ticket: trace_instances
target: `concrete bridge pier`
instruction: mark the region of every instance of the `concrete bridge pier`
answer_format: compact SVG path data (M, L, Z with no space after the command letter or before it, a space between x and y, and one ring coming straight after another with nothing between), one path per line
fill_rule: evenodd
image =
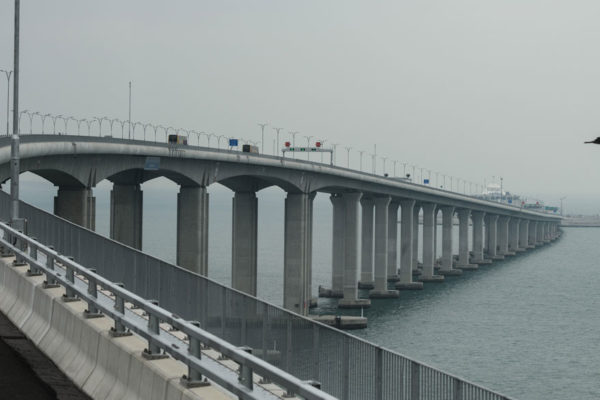
M418 270L419 264L418 256L419 234L419 217L421 206L419 203L415 203L413 210L412 227L413 227L412 232L412 270L414 275L420 274L420 270Z
M525 251L528 247L529 227L529 223L530 221L526 219L520 219L519 235L518 250L521 251Z
M487 257L492 260L500 260L504 259L504 256L497 254L497 225L498 215L488 214L486 217L486 224L487 246Z
M373 266L373 225L374 203L373 198L367 197L363 197L360 201L362 211L361 228L361 272L358 287L362 289L374 289Z
M358 299L358 274L359 222L358 216L359 214L359 202L362 196L360 192L343 193L342 200L344 201L345 213L344 253L343 290L343 298L339 300L338 307L343 308L355 308L370 307L370 299Z
M549 225L550 225L548 222L544 222L543 225L543 238L544 242L548 243L550 242Z
M468 236L469 219L471 212L469 209L459 209L457 211L459 222L459 258L457 263L456 268L464 270L467 269L477 269L479 265L470 263Z
M413 282L412 278L413 274L413 237L414 229L413 224L417 223L413 220L414 214L415 200L404 199L400 201L401 207L401 252L400 275L400 280L395 284L396 289L403 290L417 290L423 288L423 282Z
M258 203L255 191L236 191L233 198L232 210L232 287L251 295L256 296L257 292L257 233Z
M208 276L208 232L209 210L209 196L206 187L191 187L181 186L177 198L177 241L176 264L193 272Z
M345 234L345 204L341 194L330 194L330 200L332 204L333 225L332 234L332 273L331 288L327 289L319 286L319 297L330 297L339 298L343 297L344 274Z
M536 221L531 220L529 224L529 228L528 233L529 233L528 240L528 248L534 248L536 247L537 229L537 221Z
M453 250L452 239L453 241L452 233L453 223L454 207L447 206L441 208L442 212L442 230L443 228L442 237L442 264L438 274L446 276L462 274L462 270L453 268Z
M395 290L388 290L388 235L389 229L388 224L389 220L388 211L391 200L389 195L384 197L378 197L374 199L375 207L375 256L374 289L369 292L369 297L374 298L383 298L398 297L399 292Z
M500 216L497 223L498 247L498 254L504 256L513 255L508 251L509 241L509 227L510 217L504 216Z
M477 211L473 211L471 216L472 220L473 230L473 254L471 262L475 264L487 264L492 261L484 258L483 249L484 245L483 238L483 223L485 215L485 212Z
M141 250L142 246L143 193L139 183L124 184L120 183L114 183L110 196L110 237L119 242L134 248Z
M312 261L312 231L313 201L316 193L288 193L285 202L284 233L284 308L306 316L310 307L311 295Z
M57 194L54 198L54 214L67 220L91 230L95 230L95 199L91 188L70 186L59 186Z
M388 277L388 281L392 282L396 282L400 279L398 275L398 266L397 249L398 245L397 241L398 233L398 209L400 205L397 201L392 200L389 205L388 210Z
M536 246L538 245L542 245L544 244L543 237L543 222L539 221L537 221L536 226L536 235L535 240Z
M427 203L422 205L423 213L423 266L421 275L419 277L419 281L424 282L440 282L444 280L443 275L437 275L434 273L435 255L434 247L435 245L435 226L437 225L435 217L436 217L436 204Z
M511 218L509 225L509 251L515 254L519 251L519 239L520 223L520 219L515 218Z

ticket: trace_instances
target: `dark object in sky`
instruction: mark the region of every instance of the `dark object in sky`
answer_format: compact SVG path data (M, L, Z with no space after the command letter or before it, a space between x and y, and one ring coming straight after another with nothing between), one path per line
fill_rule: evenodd
M591 141L583 142L586 144L590 143L595 144L600 144L600 137L597 137L595 140Z

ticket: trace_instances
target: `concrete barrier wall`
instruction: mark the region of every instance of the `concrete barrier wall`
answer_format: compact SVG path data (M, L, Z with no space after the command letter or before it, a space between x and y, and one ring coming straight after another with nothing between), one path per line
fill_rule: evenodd
M208 387L187 389L179 383L180 377L188 372L185 365L171 358L149 361L143 358L141 354L146 345L145 341L136 336L113 338L107 333L114 322L109 317L89 319L82 317L87 304L81 301L67 303L62 301L63 288L43 289L44 276L27 276L27 266L15 267L11 265L14 258L1 258L0 263L0 310L83 391L95 399L185 400L202 399L230 399L235 398L214 384Z

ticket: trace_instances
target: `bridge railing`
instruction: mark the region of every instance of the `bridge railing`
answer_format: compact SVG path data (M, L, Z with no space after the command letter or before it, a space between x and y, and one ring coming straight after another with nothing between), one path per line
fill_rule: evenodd
M25 203L21 202L21 216L27 219L28 233L44 244L51 245L62 255L72 256L77 263L93 269L107 282L122 282L125 288L143 299L156 299L162 308L187 320L199 321L201 329L236 346L249 346L257 357L303 380L312 380L320 382L322 390L333 396L344 399L405 399L500 400L508 397L487 389L404 356L296 314L220 284L212 280L163 261L88 230ZM7 221L9 211L9 196L0 190L0 217Z

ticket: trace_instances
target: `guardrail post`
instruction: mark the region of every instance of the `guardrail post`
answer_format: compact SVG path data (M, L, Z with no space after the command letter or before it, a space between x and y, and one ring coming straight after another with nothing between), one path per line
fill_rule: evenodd
M120 319L120 317L114 319L114 327L111 327L109 333L111 337L117 337L130 336L132 335L123 324ZM125 315L125 302L123 298L116 293L112 293L115 297L115 302L114 309L123 316ZM114 284L120 287L124 287L124 284L119 282Z
M148 348L142 352L143 357L150 360L168 358L168 355L161 352L161 347L154 343L152 336L148 340ZM151 335L160 336L160 321L158 317L153 314L151 310L145 310L148 316L148 330ZM160 303L156 300L150 300L148 301L156 306Z
M87 279L88 279L88 293L94 300L88 301L88 309L84 311L84 318L98 318L104 316L96 306L97 294L97 282L96 278L90 275ZM96 269L89 268L89 272L95 273Z
M184 374L180 380L181 384L188 388L200 387L204 386L208 386L211 384L204 378L203 378L201 373L188 364L188 372L187 376ZM188 352L197 359L201 359L201 351L202 347L200 341L195 337L188 334L189 343ZM199 321L188 321L193 325L197 327L201 327Z
M457 378L454 379L453 392L453 400L463 400L463 381Z
M11 249L7 246L2 245L0 251L0 257L4 258L11 257L14 255L14 254ZM8 243L12 243L11 241L11 237L8 231L4 229L3 234L3 240Z
M66 289L66 293L63 295L62 299L64 302L68 302L79 301L79 299L73 289L68 285L64 288ZM65 266L66 270L66 276L67 280L70 284L74 285L74 268L68 263L67 262ZM71 259L73 258L71 257L67 257Z
M239 370L239 375L238 380L245 386L249 389L253 391L253 372L252 368L242 363L241 362ZM248 346L243 346L239 349L252 355L252 348Z
M10 225L16 230L21 233L26 233L26 219L20 218L12 221ZM26 242L22 239L16 236L12 242L19 251L25 251L27 246ZM23 259L18 252L15 252L15 259L13 262L13 266L23 266L27 264Z
M411 400L420 400L420 366L417 362L411 361Z
M47 289L61 287L50 272L46 272L46 280L43 287ZM46 266L49 271L54 271L54 267L55 259L54 255L50 254L46 254Z
M29 276L38 276L42 275L42 271L37 267L35 263L31 264L30 263L30 267L26 274ZM36 262L37 260L37 256L38 250L37 245L33 244L29 246L30 250L30 255ZM37 238L33 237L31 237L32 240L37 242Z

